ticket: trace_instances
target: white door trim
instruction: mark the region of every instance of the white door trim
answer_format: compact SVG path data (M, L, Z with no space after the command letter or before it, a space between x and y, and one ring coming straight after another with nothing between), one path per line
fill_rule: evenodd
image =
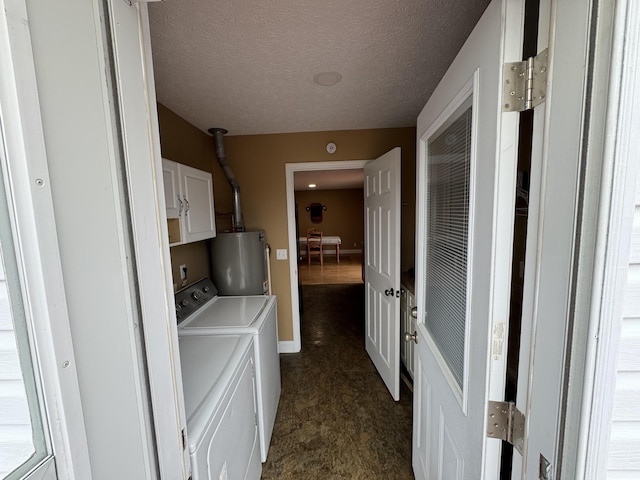
M601 133L604 140L603 150L597 149L589 153L589 161L597 154L603 157L597 188L587 192L591 199L599 198L599 209L590 216L596 225L595 242L595 265L584 283L590 294L586 346L582 348L583 337L574 338L574 344L586 358L583 371L581 362L571 363L571 374L582 374L583 383L581 391L568 396L568 402L572 403L583 393L581 418L576 451L575 473L571 473L574 452L566 447L563 452L563 474L568 473L578 478L602 478L606 476L616 379L616 372L622 324L622 303L627 277L639 163L640 143L636 133L640 128L640 6L636 1L617 2L615 9L605 13L613 18L612 49L601 53L596 60L596 68L605 73L604 83L608 83L609 97L599 107L596 130ZM599 28L596 40L607 41L610 34L608 26Z
M295 200L294 177L295 172L304 171L312 171L335 170L358 169L363 168L371 160L348 160L344 161L291 163L285 164L286 178L287 216L288 222L289 252L290 272L291 304L293 331L293 340L289 341L279 341L279 349L280 353L298 353L301 349L301 341L298 286L298 270L297 247L297 234L295 222Z
M150 401L152 409L156 451L151 453L158 458L159 472L162 478L187 478L190 474L190 462L186 446L186 422L179 354L171 269L162 175L162 164L151 51L147 4L110 3L110 15L118 98L122 132L122 141L129 185L131 228L135 265L138 274L137 285L143 328Z

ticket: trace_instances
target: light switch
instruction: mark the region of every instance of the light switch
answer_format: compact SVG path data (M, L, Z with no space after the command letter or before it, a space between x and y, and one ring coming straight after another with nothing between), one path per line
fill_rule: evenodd
M279 260L286 260L287 258L287 249L277 249L276 252L276 259Z

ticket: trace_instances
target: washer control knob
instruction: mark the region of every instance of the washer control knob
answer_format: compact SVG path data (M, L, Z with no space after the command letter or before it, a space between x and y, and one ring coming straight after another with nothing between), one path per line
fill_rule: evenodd
M203 291L204 293L208 293L210 291L210 287L208 286L204 286Z
M196 291L194 291L191 296L196 301L198 301L201 297L201 295Z
M183 299L180 303L181 307L186 307L190 304L189 303L187 299Z

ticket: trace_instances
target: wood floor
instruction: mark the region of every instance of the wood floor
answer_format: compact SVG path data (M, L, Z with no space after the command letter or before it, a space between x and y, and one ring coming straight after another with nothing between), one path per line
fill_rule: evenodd
M352 284L363 283L362 274L362 254L341 254L339 264L336 260L335 255L325 255L323 265L320 265L320 261L317 257L313 257L310 266L305 256L299 264L299 274L302 285L339 284Z

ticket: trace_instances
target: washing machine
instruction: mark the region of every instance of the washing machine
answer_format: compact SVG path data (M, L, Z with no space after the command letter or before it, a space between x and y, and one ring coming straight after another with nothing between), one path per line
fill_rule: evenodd
M258 415L258 430L260 442L260 458L262 462L266 460L275 421L281 390L280 365L278 349L277 322L277 306L276 297L271 295L231 296L218 296L216 288L210 279L204 279L176 293L176 313L178 320L178 337L242 334L252 337L255 361Z
M256 403L257 390L253 371L254 359L253 339L246 335L228 335L224 336L186 336L179 339L179 346L187 427L188 448L193 480L230 479L259 480L262 469L258 431L255 419L257 414Z

